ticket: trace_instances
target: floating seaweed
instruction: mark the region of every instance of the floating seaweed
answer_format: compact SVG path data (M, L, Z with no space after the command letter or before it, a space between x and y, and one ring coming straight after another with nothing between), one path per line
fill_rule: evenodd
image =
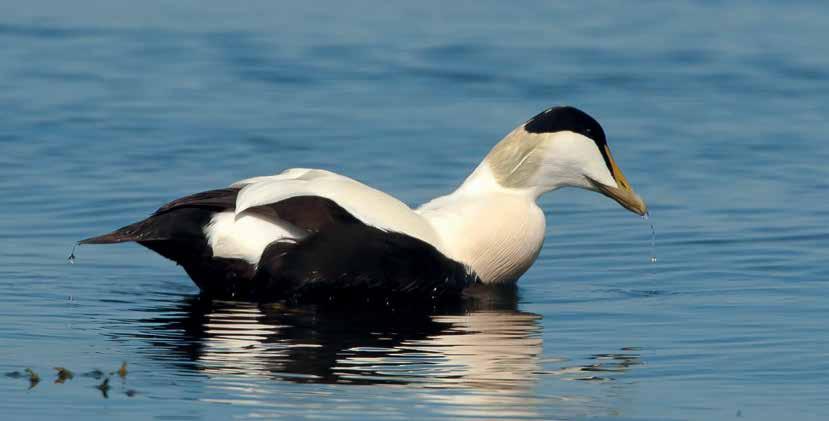
M95 386L95 388L101 391L102 395L104 398L108 398L108 391L109 391L111 387L109 385L109 377L106 377L101 384Z
M28 375L30 384L29 389L30 390L34 388L40 381L40 379L39 375L30 368L27 368L23 371L25 371L26 375Z
M54 383L57 384L63 384L66 380L70 380L74 378L74 373L71 371L63 367L54 367L55 370L57 370L57 377Z
M125 379L128 373L127 366L127 362L123 362L117 370L108 374L102 370L96 369L80 374L80 376L103 381L93 387L99 390L104 398L108 398L109 392L111 390L110 381L111 377L116 375L122 379ZM27 378L29 381L29 389L32 389L38 385L41 379L39 375L31 368L27 368L22 371L14 371L3 373L7 378ZM54 382L56 384L64 384L66 381L71 380L75 377L75 373L64 367L52 367L57 371L57 376ZM134 397L138 392L133 389L128 389L123 393L129 397Z
M118 376L123 379L125 378L128 372L127 371L127 362L123 362L117 372Z

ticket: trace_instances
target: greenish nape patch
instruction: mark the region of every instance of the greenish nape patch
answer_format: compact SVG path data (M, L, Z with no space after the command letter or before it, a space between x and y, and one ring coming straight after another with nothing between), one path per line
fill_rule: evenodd
M505 187L514 188L528 187L532 178L538 173L543 161L543 135L529 133L520 128L510 133L495 146L486 157L486 161L490 167L498 183Z

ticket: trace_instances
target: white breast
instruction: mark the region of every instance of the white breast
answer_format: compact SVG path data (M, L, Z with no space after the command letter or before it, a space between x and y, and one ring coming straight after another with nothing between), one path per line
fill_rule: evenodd
M434 226L449 257L471 266L483 282L488 283L514 282L529 268L537 257L543 243L546 225L544 214L531 198L526 195L490 192L491 193L467 195L462 193L446 197L430 203L418 210Z
M454 193L434 199L416 210L435 228L448 256L470 266L484 283L498 283L515 282L532 264L537 257L543 244L546 227L544 214L535 202L536 196L532 189L507 188L500 185L485 160L464 182Z

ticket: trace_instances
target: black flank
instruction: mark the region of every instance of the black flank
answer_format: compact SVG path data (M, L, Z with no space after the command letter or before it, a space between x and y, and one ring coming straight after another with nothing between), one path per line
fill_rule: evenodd
M364 224L330 199L314 196L299 196L249 210L265 217L285 221L307 231L309 236L300 241L277 241L268 246L261 257L258 267L242 259L214 257L204 233L204 228L216 213L234 210L239 188L226 188L199 193L175 200L161 207L148 218L103 235L82 240L78 244L104 244L134 241L181 265L205 295L214 297L267 301L287 300L293 302L324 304L355 303L386 306L416 302L432 302L460 297L462 290L478 280L461 263L451 260L427 243L404 234L384 231Z
M389 232L359 223L334 225L297 243L274 242L263 253L257 276L258 295L287 297L291 301L317 303L373 303L391 306L414 301L439 301L444 298L459 297L462 290L478 280L463 264L446 257L431 245L413 237L401 233Z

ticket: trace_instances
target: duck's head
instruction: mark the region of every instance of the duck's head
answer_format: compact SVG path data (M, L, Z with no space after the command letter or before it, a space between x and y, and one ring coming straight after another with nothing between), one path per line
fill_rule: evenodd
M498 183L506 188L527 189L537 195L563 187L578 187L599 192L613 199L625 208L642 216L648 211L645 202L635 193L615 161L607 144L604 130L596 120L581 110L568 106L548 108L515 129L496 145L487 156L485 161Z

